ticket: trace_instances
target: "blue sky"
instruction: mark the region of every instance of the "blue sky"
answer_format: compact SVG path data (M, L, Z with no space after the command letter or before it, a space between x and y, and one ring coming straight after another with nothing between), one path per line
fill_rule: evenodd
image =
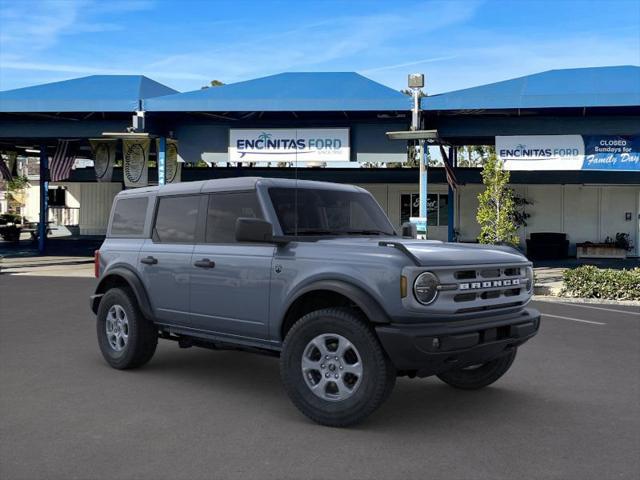
M213 78L229 83L286 71L356 71L399 90L406 85L406 74L415 71L427 74L427 92L433 94L557 68L627 64L640 64L640 0L580 1L562 0L548 1L472 1L271 1L67 0L60 1L0 0L0 90L8 89L93 74L143 74L182 91L198 89Z

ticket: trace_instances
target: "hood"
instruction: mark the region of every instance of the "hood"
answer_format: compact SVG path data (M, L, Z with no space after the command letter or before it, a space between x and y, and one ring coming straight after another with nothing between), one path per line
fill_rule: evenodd
M466 243L448 243L432 240L424 240L408 239L400 237L351 237L349 238L337 238L321 240L322 243L327 242L344 245L374 248L393 248L389 246L379 246L380 241L385 241L403 245L419 261L422 266L441 266L464 265L524 263L528 261L524 255L513 247L505 246L472 244Z
M506 246L471 244L434 242L421 240L401 240L400 242L418 259L423 266L469 265L486 264L504 264L528 262L527 258L520 252L512 247Z

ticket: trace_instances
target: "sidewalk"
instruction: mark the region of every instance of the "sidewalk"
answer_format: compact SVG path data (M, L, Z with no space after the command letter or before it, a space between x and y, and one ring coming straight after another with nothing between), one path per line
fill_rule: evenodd
M0 258L0 274L27 275L50 276L79 277L91 277L94 275L93 266L93 258L84 256L33 256L28 257Z

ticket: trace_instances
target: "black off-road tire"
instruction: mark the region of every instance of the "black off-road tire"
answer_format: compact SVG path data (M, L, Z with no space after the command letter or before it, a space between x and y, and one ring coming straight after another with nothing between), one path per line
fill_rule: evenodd
M390 394L395 384L396 371L380 344L373 330L364 317L358 312L348 308L326 308L309 313L296 322L286 336L283 346L280 362L281 377L286 391L294 404L302 413L312 420L323 425L335 427L346 427L361 422L378 408ZM361 383L349 398L336 401L326 400L315 395L311 390L303 376L301 364L303 352L311 340L322 334L336 334L344 337L356 348L362 359L363 372Z
M483 364L475 368L458 369L442 373L437 375L439 379L451 386L459 389L470 390L476 390L487 386L493 383L503 376L509 369L513 363L517 352L517 348L513 348L508 353Z
M147 363L155 353L158 341L158 331L154 324L144 316L137 305L135 297L128 289L120 288L112 288L105 293L100 302L97 315L97 334L99 346L103 356L110 366L117 369L131 369L139 367ZM109 342L106 331L106 322L108 311L115 305L119 305L124 309L128 322L128 339L125 347L120 351L116 351Z

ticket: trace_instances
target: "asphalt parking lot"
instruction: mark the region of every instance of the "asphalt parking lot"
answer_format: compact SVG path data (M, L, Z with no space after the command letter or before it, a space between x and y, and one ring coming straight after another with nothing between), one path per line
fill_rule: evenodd
M605 305L572 305L536 302L535 306L545 313L541 333L521 349L512 370L494 386L478 392L459 392L434 379L414 380L400 379L390 400L364 424L352 429L333 429L312 424L293 407L280 384L277 359L252 354L191 349L181 350L173 343L162 342L153 360L141 370L124 372L111 369L103 362L96 344L94 322L86 302L94 279L0 275L0 479L71 479L330 478L571 479L640 478L640 308Z

